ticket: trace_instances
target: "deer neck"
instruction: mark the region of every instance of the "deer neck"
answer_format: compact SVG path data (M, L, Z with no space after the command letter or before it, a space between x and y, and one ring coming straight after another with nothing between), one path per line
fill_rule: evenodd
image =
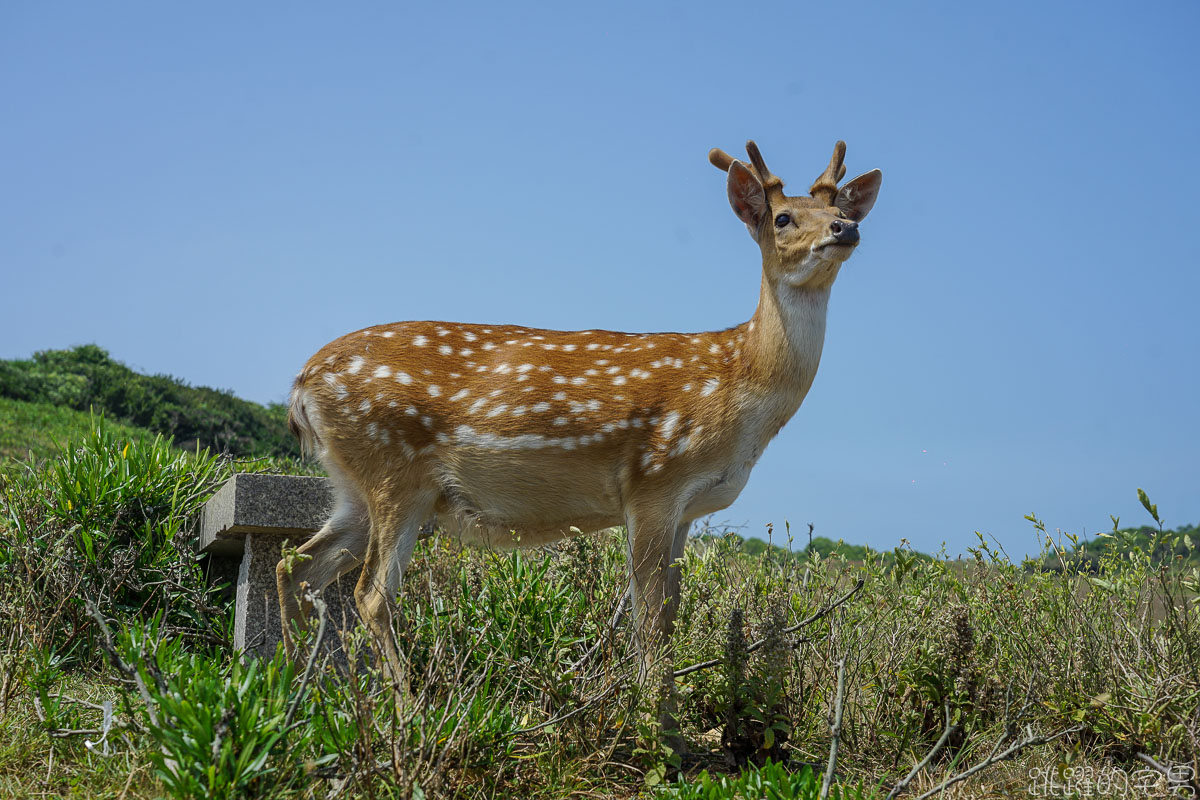
M814 288L794 287L782 282L772 282L764 275L761 287L759 304L747 328L748 378L760 396L773 399L777 412L790 417L799 406L811 386L819 364L824 342L830 287Z

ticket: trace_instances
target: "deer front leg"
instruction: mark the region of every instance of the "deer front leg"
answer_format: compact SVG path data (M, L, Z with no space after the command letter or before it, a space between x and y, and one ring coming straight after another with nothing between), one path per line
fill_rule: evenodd
M636 636L641 658L639 679L644 685L659 675L657 702L659 721L668 744L678 753L684 748L676 720L677 702L673 672L673 649L670 641L679 605L681 572L678 562L682 556L690 521L681 521L676 514L663 513L661 504L632 510L627 516L628 547Z

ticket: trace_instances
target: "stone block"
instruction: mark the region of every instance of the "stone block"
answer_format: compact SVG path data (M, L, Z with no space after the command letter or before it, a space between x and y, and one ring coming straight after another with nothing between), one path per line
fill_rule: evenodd
M231 576L236 564L235 626L234 646L248 654L271 657L282 637L275 571L283 546L296 547L305 542L330 516L334 492L328 479L315 477L247 474L239 474L230 479L202 509L199 530L199 550L210 555L209 576ZM323 594L328 610L325 646L340 666L346 666L337 631L353 628L359 622L352 594L360 571L355 569L327 588Z
M242 536L249 533L286 534L303 535L303 539L320 528L330 515L333 499L332 483L326 478L303 476L236 474L207 503L201 513L199 547L202 552L217 553L241 553Z

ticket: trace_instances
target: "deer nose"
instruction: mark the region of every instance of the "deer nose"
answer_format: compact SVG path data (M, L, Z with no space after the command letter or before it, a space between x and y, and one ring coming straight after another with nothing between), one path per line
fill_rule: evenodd
M837 219L830 223L830 230L837 243L842 244L854 244L858 242L860 238L857 222L846 220Z

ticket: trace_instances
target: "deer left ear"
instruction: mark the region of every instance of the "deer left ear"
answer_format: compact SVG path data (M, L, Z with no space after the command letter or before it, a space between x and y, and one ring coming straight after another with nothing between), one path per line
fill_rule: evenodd
M739 161L733 160L728 169L727 192L730 204L736 214L746 225L753 237L757 238L757 233L768 210L768 206L763 186L746 165Z
M881 171L876 169L859 176L846 183L839 189L834 203L849 219L857 222L865 218L874 205L881 185L882 175Z

